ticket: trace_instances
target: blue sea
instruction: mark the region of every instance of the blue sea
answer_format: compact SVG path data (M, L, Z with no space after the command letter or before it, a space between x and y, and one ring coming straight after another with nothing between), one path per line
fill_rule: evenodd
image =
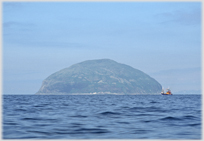
M2 114L3 122L3 139L201 139L201 95L175 95L170 96L160 95L3 95L3 116Z

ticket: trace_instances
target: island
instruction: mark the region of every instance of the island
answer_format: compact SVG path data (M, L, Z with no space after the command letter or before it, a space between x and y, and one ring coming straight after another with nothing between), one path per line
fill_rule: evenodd
M130 66L123 64L117 62L109 59L99 59L95 60L89 60L78 63L66 68L52 74L44 80L40 89L36 94L57 94L55 95L62 94L94 94L92 95L99 94L157 94L161 92L162 88L161 84L153 78L141 71Z

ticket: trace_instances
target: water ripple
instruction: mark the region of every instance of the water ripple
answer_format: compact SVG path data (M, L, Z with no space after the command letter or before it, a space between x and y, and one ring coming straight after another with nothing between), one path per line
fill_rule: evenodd
M145 139L201 139L201 96L199 95L186 96L184 95L167 97L158 95L113 95L54 95L50 96L46 95L9 95L4 97L3 106L3 139Z

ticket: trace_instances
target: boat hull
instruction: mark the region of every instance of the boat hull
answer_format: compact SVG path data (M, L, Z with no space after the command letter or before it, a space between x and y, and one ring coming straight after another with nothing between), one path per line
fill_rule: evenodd
M161 94L164 95L173 95L171 94Z

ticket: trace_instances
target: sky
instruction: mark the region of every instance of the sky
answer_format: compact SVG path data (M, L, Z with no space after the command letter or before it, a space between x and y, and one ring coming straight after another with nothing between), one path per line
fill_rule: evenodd
M101 59L108 58L120 63L126 64L140 70L154 78L165 88L169 87L173 93L190 94L201 93L201 2L2 2L2 32L3 75L3 94L34 94L39 90L43 80L53 73L69 66L86 60Z

